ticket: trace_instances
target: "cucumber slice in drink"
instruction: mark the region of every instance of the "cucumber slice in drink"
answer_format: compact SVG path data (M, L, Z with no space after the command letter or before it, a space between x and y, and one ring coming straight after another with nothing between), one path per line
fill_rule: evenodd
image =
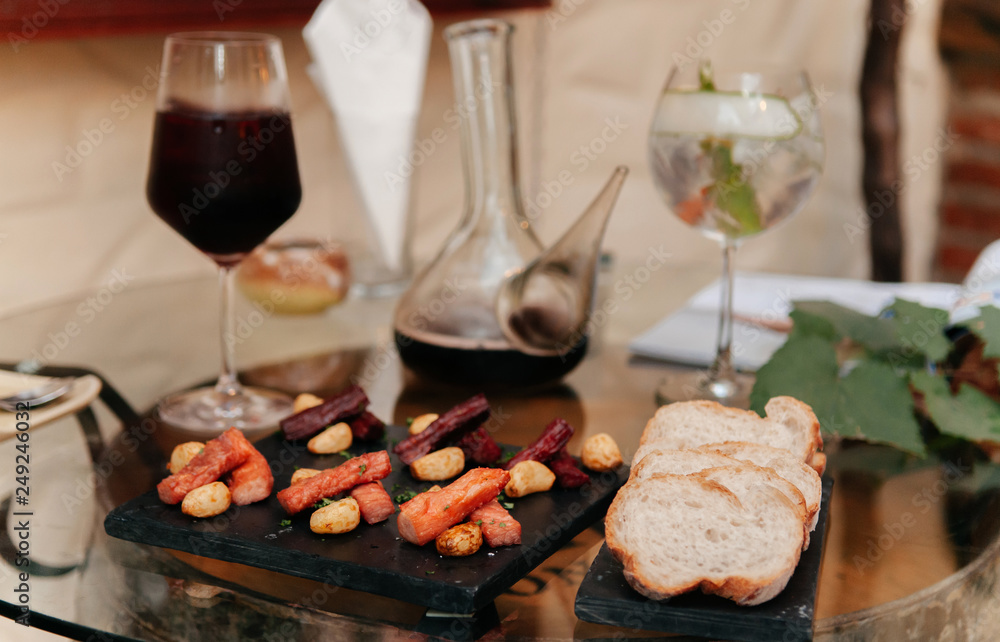
M745 94L738 92L699 90L665 92L659 104L653 125L653 134L686 135L703 135L726 139L735 138L745 138L765 140L788 140L798 135L802 128L802 122L787 100L779 96L767 94Z

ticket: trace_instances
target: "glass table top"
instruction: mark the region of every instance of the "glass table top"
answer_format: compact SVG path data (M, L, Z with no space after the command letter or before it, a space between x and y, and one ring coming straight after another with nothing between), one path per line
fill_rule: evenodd
M572 611L577 589L603 541L601 523L594 524L544 561L475 618L434 617L415 605L268 571L114 539L103 533L103 518L111 508L151 488L160 479L170 447L188 436L151 421L128 439L116 415L97 402L89 425L71 416L31 430L31 625L79 639L207 640L419 639L425 637L504 639L629 639L663 635L638 628L620 628L581 622ZM993 468L963 460L910 462L875 447L827 444L834 492L816 610L815 640L898 639L903 630L909 639L989 639L1000 621L998 530L1000 526L1000 476ZM146 412L161 395L212 379L216 365L214 279L208 277L129 286L88 321L78 314L81 297L0 317L0 361L15 363L37 353L51 366L79 366L98 372L140 412ZM297 392L332 393L352 381L362 382L377 416L397 424L421 413L446 409L471 393L419 380L401 366L391 343L392 300L352 300L321 315L302 317L255 315L252 304L241 301L237 314L247 326L237 351L246 382ZM655 409L653 392L667 366L630 359L626 340L674 308L714 277L714 265L664 269L648 286L649 296L636 297L600 329L584 362L558 386L537 390L488 392L491 404L511 417L495 436L506 443L527 445L550 418L561 416L578 428L569 449L576 454L587 434L612 433L627 459L637 447L640 431ZM15 441L0 442L6 536L0 536L0 613L17 617L16 519L13 494ZM601 276L606 294L618 271ZM80 326L75 336L62 335L70 322Z

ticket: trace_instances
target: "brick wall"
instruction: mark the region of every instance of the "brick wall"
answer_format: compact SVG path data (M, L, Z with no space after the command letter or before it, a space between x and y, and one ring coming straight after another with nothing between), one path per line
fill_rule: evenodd
M995 0L945 0L941 22L941 50L952 83L949 102L949 127L959 138L946 152L940 227L933 278L948 281L960 281L982 248L1000 237L1000 3Z

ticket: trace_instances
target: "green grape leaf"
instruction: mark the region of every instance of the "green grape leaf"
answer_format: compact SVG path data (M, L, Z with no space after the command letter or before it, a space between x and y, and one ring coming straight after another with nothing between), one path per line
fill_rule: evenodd
M925 371L912 374L910 380L913 386L923 394L928 413L934 423L942 433L968 440L977 441L985 440L1000 441L1000 405L979 390L969 385L961 385L957 394L953 395L947 382L944 377L932 375Z
M888 312L891 325L895 328L901 348L901 354L905 357L912 354L921 353L934 362L943 361L951 349L951 344L943 332L949 323L949 313L945 310L926 307L919 304L901 299L897 299L882 312Z
M991 358L1000 357L1000 309L992 306L985 306L980 309L980 316L962 324L979 337L984 344L983 358Z
M750 408L763 416L766 402L774 396L786 395L794 397L810 405L824 428L833 419L838 371L835 347L832 341L816 336L793 333L781 348L756 372L756 380L750 396Z
M913 401L905 380L890 365L874 360L862 360L846 377L840 378L834 340L819 336L794 332L786 342L757 373L756 381L750 396L751 409L762 415L767 401L774 396L789 395L810 405L820 422L822 430L828 434L886 444L907 452L923 456L925 451L918 424L913 413Z
M869 316L849 308L827 301L795 301L795 309L814 316L823 317L832 325L836 333L868 348L876 352L893 350L899 347L899 342L891 320Z
M833 324L827 319L820 315L808 312L796 306L790 313L789 316L793 323L792 327L791 336L806 335L813 335L827 339L832 342L840 338Z
M899 376L890 365L876 361L862 361L838 382L836 415L831 428L839 435L850 438L863 438L871 442L887 444L922 457L926 455L926 450L914 412L914 403L905 378Z

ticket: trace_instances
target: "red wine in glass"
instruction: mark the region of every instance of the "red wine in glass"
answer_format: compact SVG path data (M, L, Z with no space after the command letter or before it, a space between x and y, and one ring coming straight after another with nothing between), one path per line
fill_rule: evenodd
M148 201L156 214L189 242L221 264L232 265L237 263L294 214L301 200L301 191L290 119L288 113L207 113L185 108L156 113L147 194Z
M233 276L234 267L294 213L302 197L290 118L290 98L281 40L269 34L207 31L170 34L164 45L146 197L156 215L215 262L219 267L221 369L217 384L171 394L158 401L157 412L162 422L199 435L215 435L230 427L253 431L269 429L293 411L292 399L282 392L240 385L235 364Z

